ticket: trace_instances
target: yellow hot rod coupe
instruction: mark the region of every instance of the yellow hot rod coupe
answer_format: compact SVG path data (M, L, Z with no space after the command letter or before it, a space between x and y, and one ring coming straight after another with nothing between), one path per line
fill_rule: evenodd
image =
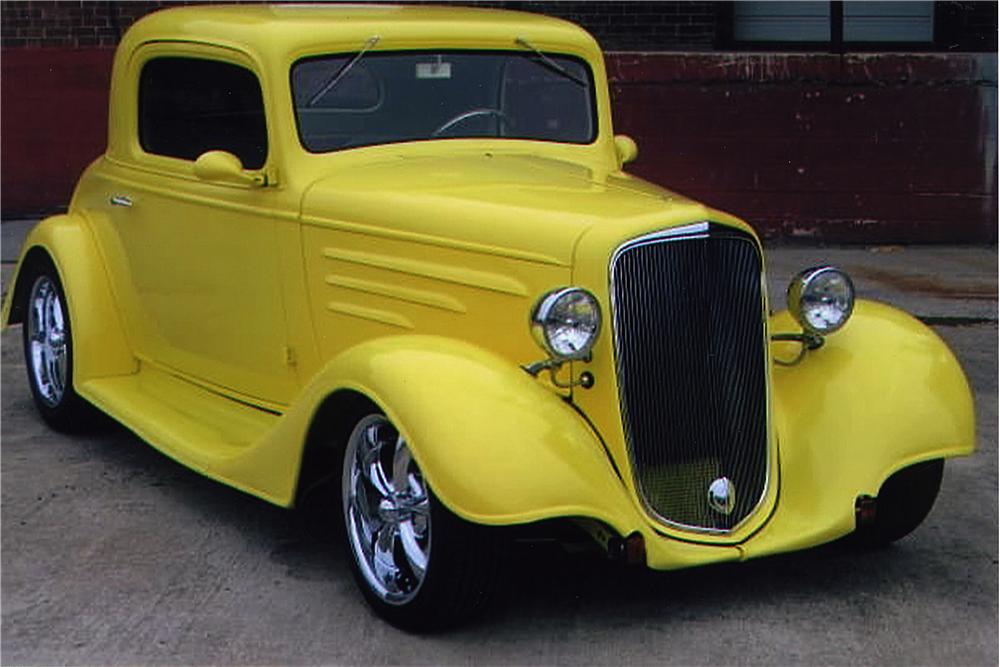
M831 266L807 269L790 284L787 311L768 310L760 242L746 223L623 172L638 150L631 138L614 135L603 55L591 35L565 21L515 12L437 7L311 6L174 7L139 20L123 37L113 65L107 150L82 175L67 213L40 222L26 242L3 312L5 324L21 323L31 391L42 417L56 429L73 429L95 405L169 456L201 473L271 502L289 508L318 479L339 482L345 544L358 585L377 612L402 628L429 629L460 621L487 600L501 555L495 527L564 519L584 528L610 555L661 570L752 558L817 545L855 532L870 543L897 540L924 520L939 490L944 458L969 454L974 447L973 404L964 374L943 341L914 318L884 304L857 300L849 277Z

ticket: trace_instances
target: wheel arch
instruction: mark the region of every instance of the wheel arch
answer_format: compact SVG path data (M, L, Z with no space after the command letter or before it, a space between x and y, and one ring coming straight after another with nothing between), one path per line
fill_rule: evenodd
M471 344L437 336L401 336L373 340L345 351L328 364L306 388L301 404L316 406L289 418L305 425L299 471L293 497L300 498L332 464L340 468L326 442L335 443L338 452L358 420L373 409L385 414L406 438L414 457L437 496L454 514L478 524L509 525L567 516L593 517L623 531L634 515L634 508L593 430L569 405L514 364Z
M1 317L4 326L23 322L23 305L31 284L31 278L45 262L50 262L59 277L70 312L74 340L74 383L81 383L91 378L133 373L137 368L126 337L121 313L108 276L105 261L84 217L73 213L46 218L33 228L26 239L13 278L12 287L5 298Z
M774 380L776 416L790 474L797 472L791 454L818 457L836 455L840 460L827 462L841 469L843 477L863 486L862 491L874 495L882 483L897 471L921 461L972 454L975 443L975 418L972 392L960 363L945 342L930 328L906 312L880 302L859 300L854 314L843 331L829 336L824 345L795 366L777 369ZM794 327L786 310L772 319L771 331L785 331Z
M368 414L381 411L380 407L364 394L355 390L342 388L332 392L323 399L315 409L306 434L293 502L297 506L307 501L311 493L332 478L339 479L341 460L349 437L358 421Z
M3 321L4 325L21 324L24 320L24 305L27 300L33 280L40 270L47 265L52 267L59 274L60 282L64 282L58 267L45 247L35 245L26 250L15 275L14 282L9 294L9 305L5 310Z
M973 395L960 364L944 341L930 328L907 313L882 303L859 299L853 315L843 330L828 337L823 345L794 366L774 369L772 413L778 435L781 500L768 524L747 543L746 551L751 557L817 545L848 534L855 529L855 500L860 496L877 497L886 481L898 472L924 462L972 454L975 446L975 420ZM786 310L772 316L771 332L796 331L796 324ZM797 351L784 342L771 345L777 358L791 358Z

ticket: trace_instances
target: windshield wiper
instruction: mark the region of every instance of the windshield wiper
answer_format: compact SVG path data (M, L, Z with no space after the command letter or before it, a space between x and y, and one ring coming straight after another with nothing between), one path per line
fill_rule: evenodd
M531 50L542 60L542 64L548 68L560 74L566 78L584 87L588 87L588 82L573 74L556 62L525 39L521 37L517 37L514 42Z
M319 99L328 93L336 86L367 52L377 44L380 39L379 35L372 35L365 43L361 50L349 61L336 72L321 88L321 89L310 98L305 105L307 108L315 105Z

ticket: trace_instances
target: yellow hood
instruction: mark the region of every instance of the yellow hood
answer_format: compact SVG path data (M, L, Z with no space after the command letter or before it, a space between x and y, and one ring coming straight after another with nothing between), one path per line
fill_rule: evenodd
M514 255L570 266L577 241L591 226L611 227L626 236L679 219L701 219L706 209L700 205L622 173L599 173L582 165L537 156L482 152L456 156L394 156L336 171L316 181L303 199L303 218L305 222L330 220L386 229L397 232L445 238L477 246L508 250Z

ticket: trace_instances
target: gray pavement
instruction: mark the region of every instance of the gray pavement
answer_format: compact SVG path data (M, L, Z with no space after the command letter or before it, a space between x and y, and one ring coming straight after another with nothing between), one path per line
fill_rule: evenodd
M23 220L12 220L0 222L0 260L4 263L14 262L18 259L18 255L26 236L38 221L34 219L25 219Z
M379 621L365 608L322 511L284 511L204 479L162 456L122 428L110 427L93 435L69 437L48 431L31 407L16 327L0 337L0 453L1 660L3 664L143 665L458 664L839 664L994 665L998 662L997 249L988 247L777 248L768 253L772 303L780 305L785 283L801 267L829 262L850 270L862 295L898 304L931 322L959 355L976 394L979 451L972 457L949 462L938 503L920 530L889 549L862 553L842 544L741 564L662 574L616 567L592 555L568 553L548 543L518 543L512 555L503 598L485 618L454 633L429 637L405 635ZM0 224L4 287L27 223Z

